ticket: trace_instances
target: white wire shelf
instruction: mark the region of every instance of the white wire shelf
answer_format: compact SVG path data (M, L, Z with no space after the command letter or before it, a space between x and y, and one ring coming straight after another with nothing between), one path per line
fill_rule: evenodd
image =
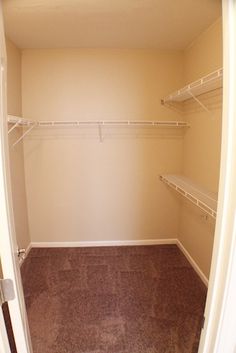
M17 124L19 126L28 126L34 124L35 124L35 122L27 119L25 119L21 117L10 115L8 115L8 123L13 124Z
M20 117L8 115L8 123L16 124L19 126L29 126L34 125L37 127L61 127L92 126L96 126L100 125L105 126L149 126L172 127L188 127L189 125L186 121L172 121L156 120L146 121L136 120L118 121L111 120L83 121L76 121L78 120L72 121L34 121L25 119Z
M34 128L38 128L62 127L98 127L100 141L101 143L103 139L102 132L102 127L124 127L128 126L133 127L150 127L173 128L184 128L189 127L188 123L184 121L175 121L153 120L148 121L134 120L128 120L124 121L116 120L118 121L110 120L99 120L95 121L93 120L83 121L79 120L71 121L35 121L29 120L16 116L8 115L8 123L13 124L8 131L9 133L19 126L28 128L23 134L13 145L14 146L19 142Z
M204 189L200 186L194 183L189 179L183 176L179 175L160 175L160 179L170 187L177 191L179 193L202 210L211 216L215 219L217 214L217 194L209 192Z
M222 87L223 83L223 69L221 68L195 81L176 91L172 93L163 99L161 100L162 104L164 104L174 102L183 102L191 98L195 99L204 109L208 111L208 110L196 97L200 95L211 91Z

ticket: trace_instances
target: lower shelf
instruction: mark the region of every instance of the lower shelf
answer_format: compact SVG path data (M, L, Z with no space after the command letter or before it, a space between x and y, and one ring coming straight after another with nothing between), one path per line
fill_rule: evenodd
M209 192L204 189L200 186L194 183L189 179L183 176L179 175L171 175L161 175L160 178L162 181L175 190L194 204L202 210L214 218L216 218L217 212L217 194Z

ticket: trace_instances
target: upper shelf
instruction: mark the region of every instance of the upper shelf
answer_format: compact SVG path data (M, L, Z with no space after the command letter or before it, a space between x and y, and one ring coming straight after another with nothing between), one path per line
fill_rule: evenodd
M187 100L188 99L196 97L204 93L206 93L218 88L221 88L223 83L223 69L221 68L203 77L198 80L193 82L169 95L162 100L162 104L168 103L171 102L183 102Z
M207 191L200 186L194 183L189 179L183 176L179 175L161 175L159 178L169 186L174 189L186 198L208 214L214 218L216 218L217 206L217 194Z

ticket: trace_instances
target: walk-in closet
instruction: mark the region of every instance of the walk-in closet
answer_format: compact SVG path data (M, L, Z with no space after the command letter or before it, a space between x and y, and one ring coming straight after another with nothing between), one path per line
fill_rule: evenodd
M222 20L221 1L197 1L129 0L123 1L87 0L4 0L2 4L6 49L8 155L13 213L12 243L18 248L18 293L26 345L21 340L17 321L8 319L13 310L10 303L4 314L12 353L198 353L203 326L217 215L219 178L221 155L223 67Z

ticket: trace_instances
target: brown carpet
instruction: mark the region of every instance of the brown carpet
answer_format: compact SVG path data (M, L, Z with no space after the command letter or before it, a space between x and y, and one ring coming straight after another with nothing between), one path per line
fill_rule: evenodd
M199 339L206 295L206 289L186 259L175 245L161 246L83 248L32 249L22 268L22 275L34 353L196 353L198 349Z

